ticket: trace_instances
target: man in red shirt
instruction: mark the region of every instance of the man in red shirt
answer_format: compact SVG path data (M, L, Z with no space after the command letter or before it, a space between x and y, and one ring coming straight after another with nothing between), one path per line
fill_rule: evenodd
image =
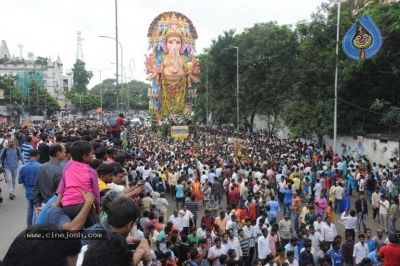
M113 138L118 139L120 139L121 129L124 124L124 114L122 113L120 113L118 117L116 119L116 126L112 127L110 127Z
M393 233L390 233L388 239L389 237L389 243L386 245L381 247L377 255L378 260L384 260L383 265L384 266L399 266L400 264L400 253L399 238L397 234Z
M40 140L37 136L38 134L38 132L34 131L36 132L33 132L32 140L31 143L32 147L36 148L38 143Z
M210 217L210 212L209 210L205 210L205 216L202 217L201 220L200 224L206 224L207 228L211 228L213 226L214 222L214 219L211 215Z
M231 190L229 193L229 204L233 207L231 208L235 208L237 205L239 201L239 193L235 188L235 186L233 186L232 185Z

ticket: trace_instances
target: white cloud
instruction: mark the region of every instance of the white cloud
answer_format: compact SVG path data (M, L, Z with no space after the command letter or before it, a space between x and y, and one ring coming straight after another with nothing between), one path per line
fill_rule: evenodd
M71 68L76 59L77 39L76 31L81 31L83 39L82 45L87 69L110 69L102 73L102 78L112 78L115 73L115 65L110 64L115 61L115 40L99 38L100 35L115 37L115 12L113 0L70 0L66 1L56 0L1 0L2 12L0 19L0 40L6 40L11 54L19 57L18 43L24 45L23 55L26 59L27 52L34 52L36 56L51 57L54 62L59 54L64 64L64 70ZM118 9L119 39L123 47L123 63L127 71L127 77L144 81L144 55L147 51L147 32L149 25L156 16L163 12L172 11L180 12L190 18L197 30L199 38L196 44L198 54L210 45L212 39L216 38L225 30L236 29L238 33L258 22L276 21L280 24L293 24L303 19L309 19L312 12L321 4L322 0L230 0L188 0L184 1L178 0L161 1L157 0L118 0ZM99 73L94 71L95 76L90 83L90 88L99 82ZM136 68L129 71L129 63L133 58Z

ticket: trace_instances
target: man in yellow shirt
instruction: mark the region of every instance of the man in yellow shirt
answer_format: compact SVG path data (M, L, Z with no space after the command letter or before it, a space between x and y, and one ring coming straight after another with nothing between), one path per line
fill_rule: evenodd
M114 167L110 165L106 164L102 164L98 167L97 171L98 177L99 193L100 191L100 195L102 191L106 189L110 189L111 188L107 185L110 183L112 183L113 177Z
M298 176L295 176L293 179L294 184L296 189L297 194L300 195L301 193L301 181Z

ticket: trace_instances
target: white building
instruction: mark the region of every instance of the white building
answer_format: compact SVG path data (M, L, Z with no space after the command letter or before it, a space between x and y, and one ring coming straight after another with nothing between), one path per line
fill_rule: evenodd
M73 75L72 70L68 69L67 68L66 73L63 77L63 91L65 92L70 91L73 85Z
M41 64L35 60L35 61L11 58L6 42L3 40L0 47L0 58L9 58L10 60L1 64L0 65L0 75L8 74L19 75L21 80L17 81L17 87L21 88L27 94L27 86L30 87L30 84L24 84L29 82L30 78L27 73L33 70L37 72L39 76L42 76L43 81L42 85L47 92L58 100L65 100L65 95L63 85L63 65L59 56L58 55L57 61L52 61L50 57L47 60L47 64Z

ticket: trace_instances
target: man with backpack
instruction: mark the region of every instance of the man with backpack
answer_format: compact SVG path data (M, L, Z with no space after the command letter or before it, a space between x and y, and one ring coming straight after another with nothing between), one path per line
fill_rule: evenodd
M13 200L15 196L15 183L18 172L18 162L21 161L23 165L24 163L24 159L19 149L15 148L14 141L13 139L9 139L8 142L8 147L5 147L0 154L1 164L0 168L4 168L6 181L9 193L9 197L12 201Z
M114 139L120 139L121 131L121 129L125 122L124 121L124 114L122 113L121 112L117 118L111 118L109 119L109 123L112 135Z

